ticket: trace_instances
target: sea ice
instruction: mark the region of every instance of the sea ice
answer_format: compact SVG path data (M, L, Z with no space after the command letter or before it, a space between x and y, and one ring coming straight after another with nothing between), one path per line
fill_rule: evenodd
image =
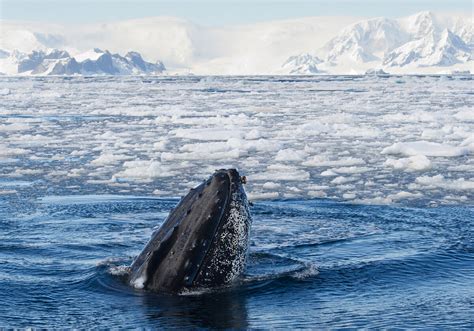
M372 77L325 76L305 77L14 77L1 76L0 89L10 91L1 95L0 118L0 186L5 194L30 196L39 192L61 195L86 193L159 195L165 197L178 196L218 168L236 167L248 177L247 192L255 199L298 198L328 198L360 203L472 203L474 199L474 135L472 77L440 79L436 76ZM30 184L13 188L3 183L13 179Z

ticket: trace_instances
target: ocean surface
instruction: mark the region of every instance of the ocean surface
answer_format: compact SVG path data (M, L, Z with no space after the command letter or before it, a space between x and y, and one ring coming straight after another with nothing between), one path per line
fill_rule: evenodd
M352 327L387 328L474 328L474 96L472 76L398 76L376 77L352 76L278 77L189 77L0 77L0 327L75 328L329 328ZM131 288L126 281L127 267L144 246L150 236L186 192L221 167L236 167L248 177L247 191L252 203L253 222L248 267L244 276L232 287L175 295L150 293Z

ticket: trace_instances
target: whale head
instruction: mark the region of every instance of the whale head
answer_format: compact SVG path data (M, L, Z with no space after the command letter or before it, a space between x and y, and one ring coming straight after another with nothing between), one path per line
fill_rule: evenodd
M249 243L249 236L251 221L249 206L243 184L245 178L240 176L236 169L219 169L210 178L189 192L170 213L163 225L153 234L150 240L143 250L131 265L130 284L135 287L156 291L177 292L187 289L220 286L230 284L244 271L245 267Z

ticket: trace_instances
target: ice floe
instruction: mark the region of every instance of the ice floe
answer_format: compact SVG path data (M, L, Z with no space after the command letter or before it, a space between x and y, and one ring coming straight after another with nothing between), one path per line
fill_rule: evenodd
M307 77L2 77L0 117L0 190L5 194L31 194L35 192L51 192L57 195L83 193L135 194L165 197L179 196L218 168L238 167L248 178L247 190L251 199L326 198L359 203L472 203L474 199L474 135L472 77L451 78L406 76L366 77L329 76ZM12 186L12 180L30 184Z
M398 170L415 171L419 171L426 170L431 168L431 161L424 155L417 155L411 156L407 158L394 159L390 158L385 161L384 165L392 167Z
M474 145L465 146L452 146L452 145L426 141L414 141L416 142L396 143L383 149L381 154L386 154L411 156L418 155L444 157L450 157L459 156L467 154L474 152Z

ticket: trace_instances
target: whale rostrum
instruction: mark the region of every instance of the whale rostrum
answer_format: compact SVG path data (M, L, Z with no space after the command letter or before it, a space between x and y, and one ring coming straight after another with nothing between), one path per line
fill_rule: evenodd
M189 192L170 213L163 225L153 234L149 242L132 264L129 281L132 286L153 291L178 292L188 289L221 286L230 284L240 276L245 268L249 243L249 236L251 221L249 206L243 184L245 177L241 177L236 169L219 169L210 178Z

